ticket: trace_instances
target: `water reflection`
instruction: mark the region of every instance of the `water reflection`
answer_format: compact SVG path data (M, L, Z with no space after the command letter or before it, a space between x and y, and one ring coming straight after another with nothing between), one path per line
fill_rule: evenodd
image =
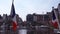
M19 34L27 34L27 29L20 29L19 32Z

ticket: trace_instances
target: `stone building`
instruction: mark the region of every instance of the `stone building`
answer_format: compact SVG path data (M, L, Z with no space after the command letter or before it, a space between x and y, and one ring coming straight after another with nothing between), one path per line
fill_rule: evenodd
M27 15L27 23L30 23L26 25L30 25L28 30L30 33L27 34L45 34L46 33L46 34L50 34L50 30L51 30L49 26L50 26L49 21L50 21L50 17L49 17L50 15L47 14L36 14L34 13L34 14L29 14ZM43 31L45 31L43 32ZM46 32L44 33L44 32Z

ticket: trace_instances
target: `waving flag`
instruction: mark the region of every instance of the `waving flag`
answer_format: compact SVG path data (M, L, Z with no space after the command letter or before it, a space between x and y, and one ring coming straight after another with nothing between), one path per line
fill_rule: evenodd
M52 14L52 23L54 27L54 28L58 28L58 21L55 13L53 9Z
M12 27L15 32L17 28L17 26L16 15L14 5L12 1L12 4L10 16L12 17Z

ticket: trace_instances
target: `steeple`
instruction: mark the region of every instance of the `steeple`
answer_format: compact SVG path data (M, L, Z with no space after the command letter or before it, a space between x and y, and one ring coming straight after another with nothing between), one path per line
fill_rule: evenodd
M16 16L15 15L15 11L14 4L14 0L12 0L11 12L10 15L12 17Z

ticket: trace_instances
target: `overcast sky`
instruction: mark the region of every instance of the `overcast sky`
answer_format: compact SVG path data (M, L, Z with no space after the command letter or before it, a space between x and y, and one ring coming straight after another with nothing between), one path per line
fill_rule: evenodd
M16 13L21 17L23 21L26 20L26 16L27 14L31 14L35 13L38 14L42 14L42 12L47 13L45 12L49 12L53 9L52 8L53 5L56 9L58 5L59 2L60 4L60 0L14 0L14 4ZM7 14L9 15L11 11L12 0L0 0L0 15Z

